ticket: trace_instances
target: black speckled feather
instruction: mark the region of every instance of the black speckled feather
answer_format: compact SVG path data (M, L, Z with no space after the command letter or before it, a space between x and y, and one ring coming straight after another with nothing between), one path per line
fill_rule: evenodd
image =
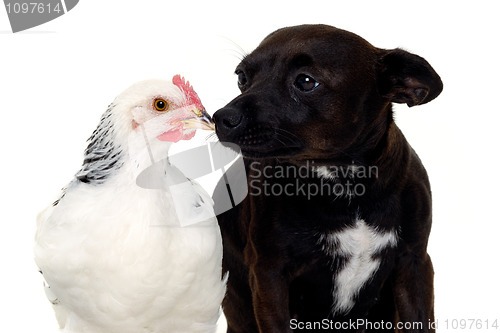
M89 144L84 153L84 160L81 170L74 176L81 182L92 184L102 184L115 171L123 165L122 156L122 148L114 145L115 131L111 116L115 105L111 104L101 118L99 125L88 140Z
M123 161L122 157L123 153L122 147L116 146L114 142L115 134L114 125L112 121L112 111L115 105L111 104L102 116L98 125L88 140L89 143L84 153L84 160L81 169L76 173L74 182L81 182L89 184L98 185L102 184L117 170L123 165ZM62 196L52 204L56 206L65 195L66 189L64 187ZM68 187L72 185L71 183Z

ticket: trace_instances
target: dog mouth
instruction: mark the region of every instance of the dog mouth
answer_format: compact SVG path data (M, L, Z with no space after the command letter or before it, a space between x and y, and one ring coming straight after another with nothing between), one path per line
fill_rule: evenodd
M222 141L228 141L237 144L240 148L243 156L255 158L278 157L290 156L296 154L302 150L303 145L301 140L294 134L286 130L263 125L256 125L247 128L241 133L231 138L222 138L219 134L219 139Z
M264 145L273 139L274 133L270 127L266 127L259 125L248 128L245 131L235 138L235 142L242 147L254 147L254 146L258 147Z

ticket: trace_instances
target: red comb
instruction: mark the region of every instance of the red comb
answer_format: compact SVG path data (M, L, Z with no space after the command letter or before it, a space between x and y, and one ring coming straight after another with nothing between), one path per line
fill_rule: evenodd
M197 94L194 90L192 86L190 85L189 81L186 81L183 77L178 74L174 76L172 80L173 84L180 88L186 95L187 99L190 104L194 104L201 110L205 109L204 108Z

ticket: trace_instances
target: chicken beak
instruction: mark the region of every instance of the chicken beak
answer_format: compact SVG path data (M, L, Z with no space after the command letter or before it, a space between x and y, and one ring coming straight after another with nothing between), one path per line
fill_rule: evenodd
M192 117L179 120L184 124L184 128L202 129L207 130L215 130L215 125L213 121L210 116L204 109L200 110L197 107L191 110L195 115Z

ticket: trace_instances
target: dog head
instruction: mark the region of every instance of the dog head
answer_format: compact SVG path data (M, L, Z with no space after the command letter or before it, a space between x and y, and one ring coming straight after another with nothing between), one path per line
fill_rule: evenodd
M326 159L339 158L343 155L350 156L356 152L372 149L387 131L392 120L391 102L405 103L411 106L427 103L439 95L442 89L442 83L438 75L423 58L399 49L387 50L376 48L355 34L329 26L321 25L304 25L280 29L266 37L254 51L243 59L236 69L241 94L213 115L220 141L231 142L240 146L244 156L257 158L282 157L293 159Z

